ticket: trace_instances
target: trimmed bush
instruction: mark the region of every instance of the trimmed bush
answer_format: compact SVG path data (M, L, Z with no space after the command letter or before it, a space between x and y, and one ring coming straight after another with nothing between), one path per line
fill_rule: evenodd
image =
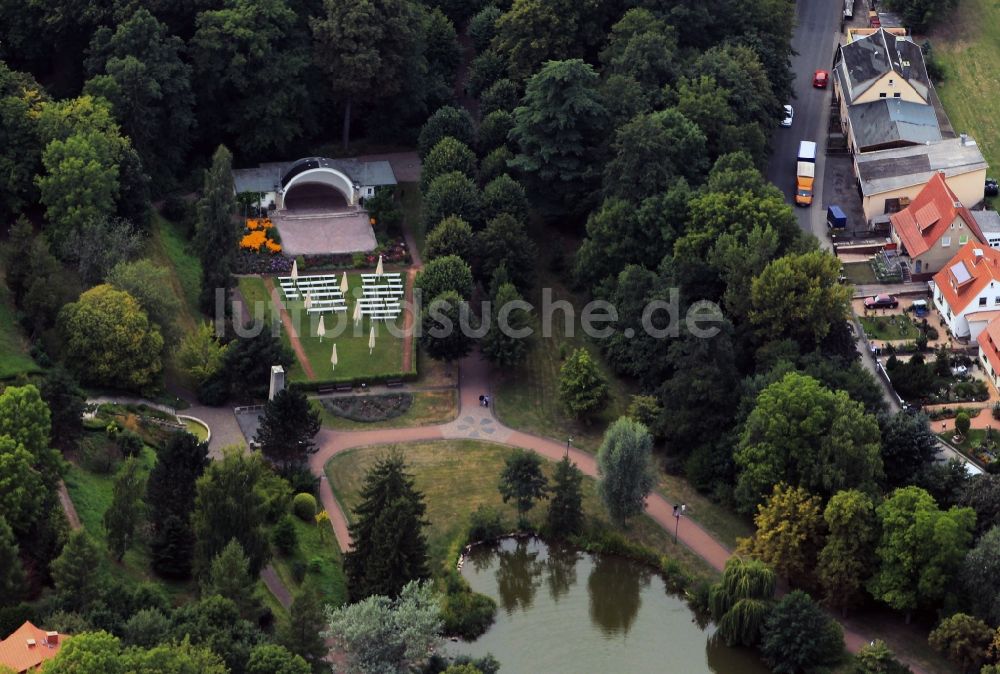
M302 520L311 523L313 522L317 511L317 502L314 496L308 493L299 493L294 497L292 506L294 514Z
M283 554L288 555L297 547L297 534L293 520L290 515L286 515L278 521L272 533L272 542L277 549Z

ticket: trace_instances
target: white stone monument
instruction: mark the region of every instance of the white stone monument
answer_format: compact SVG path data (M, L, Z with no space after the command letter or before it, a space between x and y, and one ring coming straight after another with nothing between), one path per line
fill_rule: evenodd
M285 388L285 372L282 366L276 365L271 368L269 392L268 401L273 400L275 396Z

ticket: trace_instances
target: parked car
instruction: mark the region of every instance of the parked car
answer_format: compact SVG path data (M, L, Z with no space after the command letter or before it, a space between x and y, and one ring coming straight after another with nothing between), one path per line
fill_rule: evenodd
M984 188L984 196L990 197L991 196L998 196L1000 193L1000 187L997 180L992 178L986 178Z
M929 316L929 308L926 300L915 300L912 304L913 313L916 317L923 318Z
M957 377L962 376L966 376L968 373L968 367L964 365L956 365L951 368L952 375Z
M864 306L869 309L888 308L896 308L898 305L898 301L895 296L886 294L880 294L864 300Z
M829 72L825 70L816 70L814 74L813 83L814 88L827 88L829 79Z
M793 122L794 110L792 106L789 104L783 106L784 110L785 116L781 123L781 127L791 127Z

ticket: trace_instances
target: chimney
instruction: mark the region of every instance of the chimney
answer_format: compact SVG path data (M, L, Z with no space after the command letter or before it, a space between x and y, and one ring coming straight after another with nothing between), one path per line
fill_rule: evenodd
M58 645L59 641L59 635L57 631L48 631L46 634L46 641L49 647L54 647Z
M30 638L26 640L27 647L30 651L30 649L34 649L36 647L36 643L35 639L31 638Z

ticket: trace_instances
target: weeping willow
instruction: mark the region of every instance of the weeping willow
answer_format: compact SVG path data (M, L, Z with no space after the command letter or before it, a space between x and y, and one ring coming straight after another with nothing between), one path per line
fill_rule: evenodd
M734 556L728 560L721 581L712 587L709 597L709 605L713 618L718 626L718 634L728 645L741 644L749 646L757 642L769 603L774 594L776 585L776 575L773 570L758 560Z

